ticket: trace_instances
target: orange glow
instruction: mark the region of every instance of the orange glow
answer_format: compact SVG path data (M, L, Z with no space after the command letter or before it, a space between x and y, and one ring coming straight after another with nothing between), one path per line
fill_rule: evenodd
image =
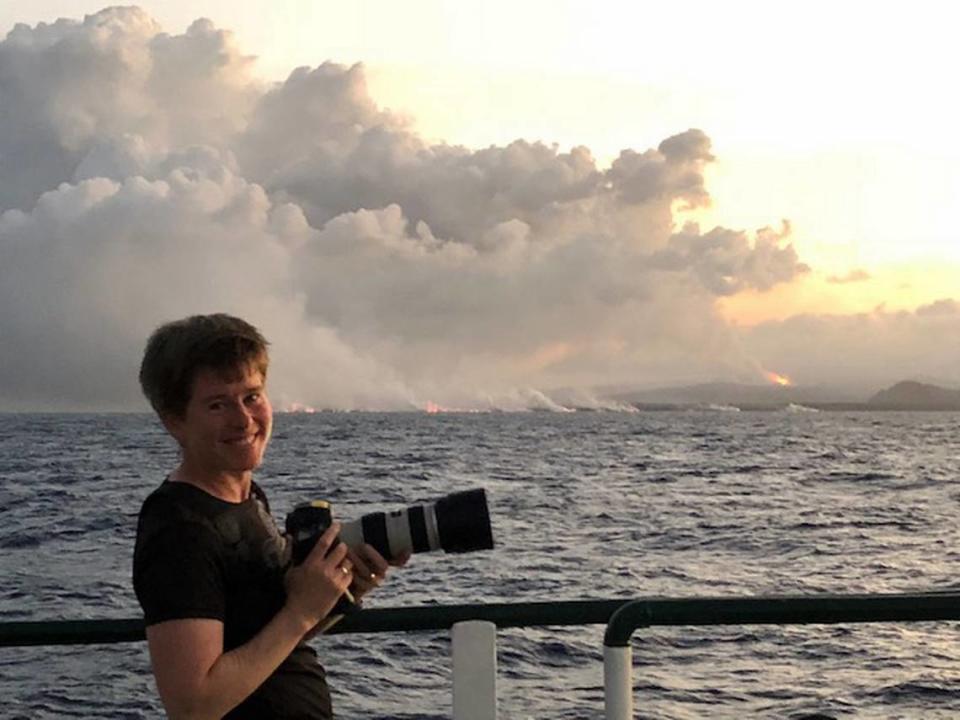
M765 373L765 376L768 381L784 387L790 386L794 383L786 376L770 371Z
M432 414L436 414L442 412L443 408L431 401L427 401L424 408L425 412Z
M312 414L316 412L315 408L298 402L292 402L282 411L292 413L297 413Z

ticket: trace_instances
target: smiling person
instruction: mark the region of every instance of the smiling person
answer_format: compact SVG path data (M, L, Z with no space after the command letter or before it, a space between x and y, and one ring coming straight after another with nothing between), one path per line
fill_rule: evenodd
M366 544L355 551L335 542L340 525L333 523L301 565L291 568L289 542L276 528L263 490L253 481L253 472L261 463L272 431L272 408L265 389L268 365L267 342L255 327L234 316L218 314L191 317L160 326L148 340L140 371L141 387L165 427L180 446L180 464L144 502L139 518L133 570L134 587L144 613L151 662L160 696L170 718L198 719L317 720L333 717L324 671L306 640L348 588L357 599L381 583L389 566L382 556Z

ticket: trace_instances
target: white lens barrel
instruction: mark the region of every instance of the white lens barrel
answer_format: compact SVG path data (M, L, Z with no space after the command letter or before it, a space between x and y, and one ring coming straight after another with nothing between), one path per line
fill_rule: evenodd
M430 551L435 551L441 548L439 531L437 521L435 507L435 503L423 504L424 516L424 521L426 529L428 542Z
M341 524L340 537L341 541L351 548L356 548L364 543L363 531L361 522L357 520Z
M385 514L385 528L390 551L390 557L396 557L405 552L413 552L414 548L407 510L396 510Z
M354 549L365 543L376 549L389 561L408 554L441 550L454 553L493 548L493 542L485 494L483 490L472 490L448 495L433 503L426 503L388 512L376 512L365 515L358 520L342 524L341 540Z

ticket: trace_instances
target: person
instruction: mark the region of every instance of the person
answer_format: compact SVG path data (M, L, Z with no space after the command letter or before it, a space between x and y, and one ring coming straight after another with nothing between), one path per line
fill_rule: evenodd
M267 342L255 327L229 314L197 315L160 326L148 340L138 376L145 396L180 449L179 466L144 500L139 517L133 567L134 589L143 610L152 669L162 702L170 718L227 718L231 720L317 720L334 717L324 671L308 641L345 591L358 599L382 583L389 565L369 544L353 549L335 541L341 526L333 522L300 565L291 566L290 544L274 523L265 493L253 479L253 471L260 465L272 433L272 408L266 390L268 359Z

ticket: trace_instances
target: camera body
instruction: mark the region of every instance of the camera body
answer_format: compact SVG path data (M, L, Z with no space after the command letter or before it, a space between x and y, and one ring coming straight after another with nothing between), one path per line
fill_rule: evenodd
M292 512L287 515L285 522L285 529L292 542L291 556L294 565L299 565L307 556L321 535L332 523L332 511L328 502L324 501L310 501L296 506ZM331 548L340 542L338 538L334 543Z
M329 503L325 501L311 501L297 506L286 518L285 529L292 542L291 557L294 565L300 565L313 548L321 535L332 523L332 513ZM351 592L346 590L329 614L330 620L324 625L323 630L327 629L344 615L351 613L358 609L358 605ZM331 550L341 541L338 537L331 546Z

